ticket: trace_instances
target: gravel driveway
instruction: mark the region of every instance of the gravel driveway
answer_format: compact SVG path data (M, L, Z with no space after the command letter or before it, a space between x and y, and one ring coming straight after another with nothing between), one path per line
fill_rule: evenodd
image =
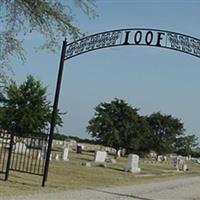
M127 186L108 188L90 189L78 191L69 191L57 193L47 194L39 194L32 196L24 196L9 198L9 200L95 200L136 200L193 200L198 197L200 197L200 176L194 177L180 178L175 180L165 181L154 183L142 184L134 186ZM1 200L8 200L7 198L0 197Z

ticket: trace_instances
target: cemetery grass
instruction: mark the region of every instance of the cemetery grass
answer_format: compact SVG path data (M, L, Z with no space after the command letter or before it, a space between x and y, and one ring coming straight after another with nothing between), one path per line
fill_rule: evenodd
M127 162L127 158L121 158L117 160L117 164L107 163L106 166L99 164L93 163L94 153L92 152L83 152L83 154L77 154L70 151L69 157L69 161L51 161L50 165L48 183L46 187L42 188L41 185L42 177L36 176L31 175L23 173L19 173L11 171L10 174L9 181L5 182L2 180L0 180L0 200L2 196L7 196L32 194L43 193L56 192L70 190L89 189L93 188L130 185L145 183L180 178L187 176L193 176L200 175L200 165L189 162L188 164L190 170L187 172L177 172L172 169L172 162L158 163L154 163L147 160L140 159L140 166L143 171L139 174L133 174L122 171L124 166ZM86 167L81 164L85 162L93 162L92 163L92 167Z

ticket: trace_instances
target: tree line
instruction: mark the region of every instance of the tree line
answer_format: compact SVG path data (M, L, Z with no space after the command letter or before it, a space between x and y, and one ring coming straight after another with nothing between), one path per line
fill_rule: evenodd
M112 100L114 101L101 103L96 107L94 116L88 123L87 132L92 136L93 140L85 139L81 139L77 137L71 137L64 135L58 133L54 135L54 139L74 139L78 142L96 143L112 147L118 150L121 148L125 148L128 153L133 153L144 154L153 151L157 152L159 154L175 153L183 155L193 155L197 154L198 139L195 134L189 135L185 134L184 124L178 119L170 115L165 115L158 112L152 114L148 116L142 116L138 113L139 109L133 107L127 104L124 100L118 99ZM40 81L36 79L30 74L22 84L18 84L14 81L11 81L0 95L0 128L14 133L19 136L40 135L48 132L51 119L52 107L47 95L47 89ZM58 112L56 122L56 128L60 127L63 123L62 118L62 113Z
M175 153L183 155L193 155L196 153L198 144L197 140L199 140L195 134L190 135L186 135L185 132L184 125L181 120L170 115L161 114L160 112L156 112L148 116L142 116L137 112L140 110L129 105L123 100L119 99L116 99L108 103L104 102L99 104L95 109L95 113L93 118L89 122L87 129L88 132L98 143L115 148L117 151L121 148L125 148L128 153L134 153L143 154L151 152L149 151L154 151L159 154L164 154Z

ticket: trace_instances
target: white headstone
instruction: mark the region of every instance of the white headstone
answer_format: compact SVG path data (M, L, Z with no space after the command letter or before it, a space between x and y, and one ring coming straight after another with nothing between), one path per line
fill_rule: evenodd
M15 147L15 153L19 153L22 154L26 152L27 148L25 144L21 142L16 142Z
M183 170L184 172L188 170L187 164L183 164Z
M42 148L41 156L41 160L46 160L47 152L47 148L48 147L44 146Z
M162 162L163 160L163 156L162 155L158 155L157 160L158 162Z
M138 167L139 165L139 156L135 154L129 154L128 159L128 163L124 168L125 171L133 173L138 173L142 170Z
M167 156L163 156L163 160L166 161L167 161Z
M121 152L121 156L123 156L123 158L126 154L126 149L124 148L122 148Z
M174 158L174 168L178 171L187 171L187 165L185 163L185 158L181 156L177 156L177 158Z
M40 160L41 158L41 153L39 152L38 151L37 160Z
M105 160L107 156L107 152L103 151L96 151L95 158L95 162L105 162Z
M59 154L56 154L55 160L59 160Z
M157 157L157 153L153 151L150 152L150 157L154 157L153 158Z
M121 150L118 150L117 153L117 157L120 158L121 156Z
M182 167L185 163L184 159L180 158L182 159L179 159L179 165Z
M52 158L52 154L51 153L49 159L51 162Z
M68 161L68 157L69 149L65 147L63 150L62 156L62 160L67 161Z

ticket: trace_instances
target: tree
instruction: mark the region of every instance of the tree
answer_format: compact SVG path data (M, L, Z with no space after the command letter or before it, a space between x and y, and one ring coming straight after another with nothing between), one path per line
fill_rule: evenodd
M94 138L100 143L114 148L117 150L121 147L126 148L129 152L138 151L145 148L145 144L144 139L147 134L148 130L148 125L143 118L138 115L137 110L139 109L133 108L122 100L116 99L108 103L100 103L95 109L95 116L89 121L89 125L87 126L87 130L91 135Z
M176 140L175 146L176 152L176 153L180 155L187 156L192 155L194 151L198 144L198 138L194 135L188 135L186 136L178 137Z
M197 147L193 149L193 151L191 155L193 157L200 157L200 147L198 145Z
M94 17L97 16L95 9L96 5L94 0L77 0L69 1L65 2L60 0L33 0L35 1L27 0L0 0L0 10L1 12L0 17L1 21L0 42L0 63L2 68L8 65L11 56L16 55L19 59L23 61L25 59L23 45L23 41L21 36L33 33L38 33L45 39L45 43L41 47L50 50L55 51L61 38L66 37L71 37L74 39L82 36L81 32L78 27L74 25L74 22L72 8L74 2L76 7L80 8L84 13L90 17Z
M174 147L177 136L178 137L182 136L184 132L183 124L179 119L175 118L174 118L170 115L163 115L159 112L151 114L149 117L146 118L151 128L152 142L152 150L154 150L159 154L163 154L170 153L174 151Z
M1 97L0 118L0 124L1 128L5 130L12 131L19 135L40 134L45 131L48 127L50 122L52 108L49 101L47 99L47 88L43 86L40 81L34 79L34 77L30 75L27 78L25 82L18 86L13 80L10 84L5 90L5 94ZM62 121L60 115L58 115L56 124L61 127Z

